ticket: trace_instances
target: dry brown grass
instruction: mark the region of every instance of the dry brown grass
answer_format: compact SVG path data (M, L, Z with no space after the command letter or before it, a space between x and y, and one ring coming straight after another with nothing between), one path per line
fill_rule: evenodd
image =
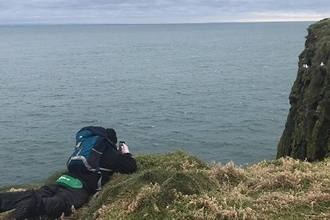
M330 196L330 182L329 178L330 162L327 160L323 162L311 163L304 161L295 160L291 158L282 158L276 161L268 162L264 161L246 168L236 167L232 162L224 166L220 164L215 165L211 171L210 177L219 181L219 190L225 197L216 197L220 200L230 198L231 202L229 206L222 202L222 210L228 210L224 213L232 213L229 217L222 216L227 219L261 219L268 219L271 214L275 216L278 214L283 213L283 209L293 214L301 209L308 214L301 213L300 217L295 218L303 218L307 219L320 217L322 219L330 216L329 208L325 207L319 214L316 209L320 209L319 205L325 203L329 206ZM242 208L243 200L249 208ZM239 179L243 180L237 184L231 184ZM293 218L293 216L289 216L288 219Z

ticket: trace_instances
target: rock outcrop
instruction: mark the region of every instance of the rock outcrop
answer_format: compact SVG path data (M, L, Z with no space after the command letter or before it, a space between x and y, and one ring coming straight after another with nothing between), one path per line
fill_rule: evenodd
M277 158L288 156L297 159L312 161L321 160L328 156L330 149L330 58L330 19L324 19L309 26L307 30L308 34L306 37L305 48L299 56L298 70L297 77L292 87L289 99L291 105L284 130L278 145L277 154Z

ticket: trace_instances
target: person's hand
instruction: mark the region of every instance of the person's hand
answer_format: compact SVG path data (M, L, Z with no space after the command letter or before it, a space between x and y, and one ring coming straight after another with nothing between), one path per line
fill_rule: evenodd
M129 153L129 149L127 145L124 143L121 145L121 150L122 154L124 154Z

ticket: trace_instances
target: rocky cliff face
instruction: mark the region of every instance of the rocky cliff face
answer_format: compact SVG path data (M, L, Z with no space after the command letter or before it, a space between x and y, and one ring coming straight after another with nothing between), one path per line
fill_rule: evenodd
M289 113L284 130L278 145L277 158L288 156L298 159L311 161L320 160L328 156L330 149L330 19L324 19L315 23L308 27L304 51L299 55L298 72L289 97L291 107Z

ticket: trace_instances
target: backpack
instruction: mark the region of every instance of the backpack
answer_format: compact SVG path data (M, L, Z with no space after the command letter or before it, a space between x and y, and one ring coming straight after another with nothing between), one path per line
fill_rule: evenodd
M99 172L100 170L111 171L103 168L100 168L99 165L101 157L106 147L113 144L107 139L106 132L105 128L101 127L93 126L87 126L79 130L76 135L76 145L74 151L69 158L67 162L67 167L69 171L80 172L84 172L88 171L95 172Z

